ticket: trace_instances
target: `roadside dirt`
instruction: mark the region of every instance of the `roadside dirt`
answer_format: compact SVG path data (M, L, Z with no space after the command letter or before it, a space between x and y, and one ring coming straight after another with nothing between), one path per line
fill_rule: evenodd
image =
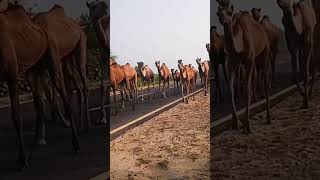
M195 101L189 100L189 104L181 103L140 126L129 131L127 133L111 142L110 156L111 160L110 164L111 170L111 179L137 179L141 180L146 179L209 179L210 151L210 147L209 143L210 139L210 113L209 96L204 97L202 92L195 96Z
M253 126L253 134L248 136L235 131L227 131L215 137L211 140L212 149L211 156L213 169L212 176L214 180L227 179L247 180L254 179L262 180L266 179L270 180L287 179L294 180L299 179L319 179L320 175L320 84L318 81L308 110L301 109L302 101L300 94L296 93L288 98L284 101L278 104L271 109L272 117L272 125L266 125L265 112L256 115L252 118Z

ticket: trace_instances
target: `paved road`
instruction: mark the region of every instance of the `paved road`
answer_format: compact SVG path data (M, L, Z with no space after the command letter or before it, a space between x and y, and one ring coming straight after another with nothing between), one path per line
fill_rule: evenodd
M281 51L277 58L276 73L276 80L277 81L273 82L271 92L272 94L280 91L289 86L293 84L291 81L291 66L290 57L287 51ZM223 87L223 92L225 92L225 97L226 97L223 103L217 105L215 110L216 112L214 115L214 120L216 120L225 116L231 113L232 112L231 101L229 93L228 94L229 91L226 85L224 86ZM238 105L237 109L239 109L245 107L245 102L246 102L244 98L246 97L245 92L244 95L239 99L241 99L239 104ZM222 73L220 72L221 73L220 77L224 77ZM224 78L222 83L226 84L225 83Z
M86 134L82 133L80 135L81 152L76 156L71 153L71 130L63 127L55 122L49 119L47 123L47 145L39 148L33 155L30 163L30 167L21 173L17 173L16 169L17 149L17 141L15 132L10 118L11 112L9 107L2 107L0 110L1 121L0 122L0 145L1 149L0 158L0 179L20 179L24 178L39 179L87 179L107 171L109 163L107 156L109 143L107 138L109 134L109 126L97 126L92 129ZM132 111L130 105L126 104L125 108L121 110L120 115L116 116L114 114L115 109L113 103L113 99L111 99L111 122L110 124L111 130L120 126L136 118L160 107L181 97L182 94L172 95L165 100L161 98L158 91L155 96L151 101L146 98L144 102L140 102L136 106L136 110ZM23 120L23 126L25 142L27 154L30 154L32 148L34 135L35 117L32 103L21 104ZM96 107L99 103L100 98L99 93L99 89L90 92L90 97L89 101L90 107ZM92 121L98 118L98 111L90 112ZM198 80L198 89L200 86L200 80ZM173 89L170 89L170 94L173 94ZM77 101L74 101L74 106Z

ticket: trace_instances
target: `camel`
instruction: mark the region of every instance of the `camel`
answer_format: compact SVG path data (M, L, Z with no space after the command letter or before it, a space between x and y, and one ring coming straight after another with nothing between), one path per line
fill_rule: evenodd
M72 141L74 151L79 151L80 149L77 130L76 130L71 107L67 99L66 90L59 58L59 53L57 45L54 39L44 30L33 22L23 7L19 5L11 5L8 9L0 13L1 43L0 41L1 57L1 65L0 73L1 80L7 81L8 85L11 102L12 120L17 132L19 151L19 166L21 170L28 166L24 146L21 117L19 105L19 98L17 88L18 77L25 74L32 88L35 107L37 113L36 124L36 136L35 141L39 144L45 144L45 140L40 138L44 118L43 91L44 86L42 77L45 72L48 72L53 83L61 96L67 117L70 120L73 138Z
M265 15L262 18L261 12L261 8L253 8L251 11L253 18L263 26L267 32L269 38L271 50L271 58L272 76L272 81L276 80L275 79L275 67L276 57L279 51L279 43L281 39L281 30L277 26L272 23L269 17Z
M179 71L174 69L171 69L172 76L174 83L174 94L176 94L176 90L177 88L178 90L179 84L181 80L180 81L181 76Z
M58 45L61 60L61 64L63 64L64 72L65 79L69 79L65 83L68 90L68 100L70 103L72 98L74 87L78 92L78 98L80 106L80 118L81 126L87 131L91 124L89 119L87 87L86 68L86 61L87 63L86 54L87 49L86 46L86 36L79 24L70 18L66 17L64 12L64 8L56 4L47 12L37 14L33 17L33 21L46 31L50 36L54 37ZM82 82L81 83L82 87L81 88L78 81ZM79 74L79 80L75 77ZM64 124L68 125L69 121ZM61 33L62 30L65 33Z
M269 125L271 122L269 99L269 87L270 55L270 45L267 33L261 25L254 20L248 11L241 11L236 19L233 18L234 10L232 3L227 6L223 6L219 5L217 15L221 24L224 28L225 44L225 48L229 57L228 63L229 81L231 94L233 114L234 123L232 128L239 129L239 117L236 109L234 95L234 86L235 72L239 71L240 66L242 63L245 67L246 73L246 88L247 93L246 110L246 118L242 123L245 127L243 132L248 134L252 132L250 116L251 90L251 83L255 83L255 79L253 75L253 70L256 63L257 67L262 69L266 86L265 85L265 90L267 109L266 120Z
M132 105L132 109L135 110L135 103L134 103L132 90L130 87L130 81L126 73L122 67L113 59L110 59L110 76L111 86L113 90L114 104L115 102L116 111L116 115L119 115L119 111L117 102L116 91L119 85L123 85L124 84L126 85L125 92L128 98ZM124 107L124 106L123 87L124 86L122 86L120 91L122 100L122 107Z
M148 86L148 89L149 99L153 99L151 98L150 87L150 83L152 83L153 87L154 90L154 74L150 67L147 65L143 65L143 62L138 62L138 68L142 76L142 80L143 82L147 82ZM141 100L144 101L143 88L143 86L141 86L141 96L142 96Z
M202 76L204 84L203 85L204 91L204 95L206 96L208 92L209 82L209 62L207 61L201 62L201 58L197 58L196 61L199 66L201 69L203 73L203 78Z
M222 66L222 68L224 75L224 79L227 80L228 78L226 68L226 54L224 50L224 36L219 34L217 31L216 26L211 26L210 31L210 44L207 44L206 47L210 57L210 61L212 61L212 65L213 65L212 69L214 70L215 77L215 81L217 88L217 102L221 102L223 101L222 92L221 94L222 89L220 81L219 67ZM200 65L198 63L198 65L200 69Z
M181 59L179 59L178 62L178 67L180 71L181 77L181 91L183 98L183 103L184 101L187 105L189 101L188 100L189 93L193 93L195 90L194 78L195 76L193 69L188 65L183 65L183 63ZM185 88L187 93L185 97L184 93L184 86ZM194 93L193 95L193 101L195 100Z
M309 77L309 70L310 61L312 53L314 40L314 30L316 23L316 16L314 11L313 6L310 0L302 0L295 4L292 0L277 0L278 6L282 9L283 15L282 22L285 30L285 34L288 47L291 57L293 78L297 86L299 91L303 98L303 104L301 108L305 109L309 107L308 101L309 95L308 83ZM297 78L297 60L298 58L300 72L303 78L304 90L301 87Z
M132 88L134 100L134 103L138 102L137 97L138 97L137 93L138 95L137 81L138 83L137 78L137 74L136 70L132 67L131 67L129 63L125 63L127 64L121 66L121 69L125 72L126 76L128 79L130 83L130 87Z
M167 67L165 63L164 62L160 68L160 61L155 61L155 65L156 65L158 71L159 81L159 89L162 94L163 98L166 99L167 99L166 93L165 91L165 87L167 83L167 91L169 97L170 95L169 91L170 89L170 84L169 86L170 80L170 71L168 67ZM162 93L161 86L161 81L163 84L163 91Z
M107 87L107 80L108 82L107 76L109 73L109 68L107 60L109 60L110 54L110 16L108 15L109 9L109 8L105 1L97 1L97 0L89 3L87 2L86 4L89 9L90 18L95 30L96 35L99 43L99 52L100 56L99 63L102 77L100 81L101 91L100 93L101 97L101 108L100 113L101 117L98 121L97 123L100 124L104 124L108 123L107 120L107 115L104 106Z

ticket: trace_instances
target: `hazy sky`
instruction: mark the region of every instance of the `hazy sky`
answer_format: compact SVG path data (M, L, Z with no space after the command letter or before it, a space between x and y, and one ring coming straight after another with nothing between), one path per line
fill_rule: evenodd
M210 28L210 0L110 0L111 16L111 52L118 57L119 64L124 64L128 62L133 66L136 66L138 61L142 61L150 66L153 70L157 70L154 63L156 59L166 63L170 69L172 68L177 69L177 60L181 58L185 64L192 63L196 67L195 59L199 57L208 59L208 55L205 46L209 41L210 36L209 32Z
M283 26L281 22L282 15L282 11L281 10L278 6L276 0L254 0L256 1L250 0L231 0L231 2L234 6L235 7L235 11L244 10L250 11L253 7L262 9L262 13L263 15L267 15L270 17L272 22L278 26L279 28L283 29ZM222 28L219 22L216 14L217 12L218 6L216 0L211 0L211 5L210 3L211 9L211 15L210 24L213 25L217 26L220 32L222 31Z

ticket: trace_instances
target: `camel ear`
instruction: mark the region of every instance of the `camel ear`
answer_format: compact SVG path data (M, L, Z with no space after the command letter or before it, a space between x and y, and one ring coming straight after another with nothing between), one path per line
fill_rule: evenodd
M87 0L86 4L89 9L90 7L90 5Z
M233 13L234 10L234 6L232 5L231 4L230 8Z

